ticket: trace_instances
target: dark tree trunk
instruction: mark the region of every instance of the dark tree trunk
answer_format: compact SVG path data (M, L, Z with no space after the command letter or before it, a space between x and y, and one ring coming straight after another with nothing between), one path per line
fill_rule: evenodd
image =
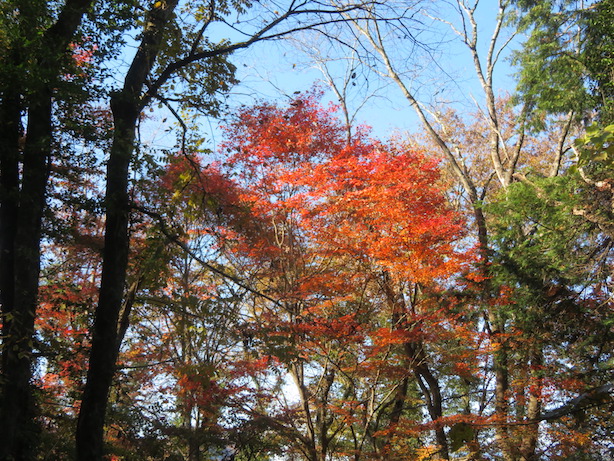
M443 416L442 399L440 387L438 380L432 373L428 366L422 360L426 359L424 352L419 352L419 359L415 360L420 364L413 368L420 388L425 398L427 404L427 408L432 421L436 421L435 431L435 435L439 450L436 459L449 460L449 452L447 438L443 426L436 422ZM419 346L421 350L423 346Z
M14 247L17 230L19 186L19 147L21 107L19 93L10 93L8 88L3 91L0 111L0 304L2 308L2 337L6 338L10 329L11 319L11 314L14 304ZM7 348L2 347L2 371L6 370Z
M29 459L37 437L37 429L33 419L34 405L31 389L32 347L38 292L38 281L40 269L40 245L42 216L45 204L46 188L49 171L48 165L51 148L51 99L49 90L43 89L36 95L36 101L30 107L27 130L29 136L24 151L23 174L14 250L14 303L11 311L11 318L4 345L5 356L4 383L2 407L2 420L8 437L2 455L10 453L15 459Z
M11 51L5 59L1 70L0 95L2 99L0 105L0 302L2 311L2 356L1 360L2 372L0 399L0 430L3 440L0 446L0 460L10 460L15 458L18 442L17 437L22 433L21 426L26 410L18 400L19 387L15 379L16 371L13 367L17 357L18 338L14 338L11 333L15 311L15 248L18 229L19 195L20 182L19 167L22 105L21 96L23 92L19 70L23 53L22 46L13 46ZM15 413L15 405L20 406Z
M18 162L19 152L18 148L20 116L19 94L9 94L4 91L0 117L0 301L2 309L2 391L0 405L0 423L4 441L0 446L0 460L7 460L12 458L16 448L18 435L24 415L15 414L16 394L19 389L15 376L14 364L16 357L13 347L17 346L11 334L15 303L15 242L17 231L19 184Z
M87 378L78 419L76 437L77 459L81 461L93 461L102 460L104 452L104 426L107 404L119 350L118 339L120 313L123 302L129 247L128 227L130 206L128 187L129 168L134 149L135 133L139 115L146 102L142 98L142 93L161 46L163 34L177 4L177 0L160 3L149 13L139 49L126 76L123 89L112 96L111 102L114 124L114 136L107 168L105 242L101 285L92 334L92 343Z
M2 399L0 403L0 417L3 441L0 445L0 460L22 460L33 459L38 437L38 428L35 419L35 405L31 382L33 361L32 353L39 283L41 232L52 147L52 90L64 64L65 55L83 16L90 4L90 0L68 0L55 23L40 36L37 25L43 22L35 5L24 1L20 6L18 29L23 36L15 38L9 69L2 73L0 121L0 169L0 301L2 305L3 337L2 364ZM20 178L19 163L22 109L27 113L27 125ZM27 78L29 66L35 66L41 77L37 83ZM28 79L32 87L21 87Z
M119 317L122 304L129 248L128 226L129 208L128 185L128 170L133 148L138 111L135 104L130 105L121 100L121 94L113 97L112 108L115 124L115 136L111 153L107 168L107 177L105 245L103 253L103 264L100 294L92 335L92 345L87 380L79 416L77 431L77 444L78 458L84 460L103 459L103 431L106 407L118 353L117 345Z

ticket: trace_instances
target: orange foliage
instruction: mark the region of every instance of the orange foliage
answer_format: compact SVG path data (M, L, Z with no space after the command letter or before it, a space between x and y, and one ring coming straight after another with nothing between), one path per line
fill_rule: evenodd
M180 156L172 160L161 182L164 189L175 191L172 198L205 214L199 227L187 234L190 239L208 232L236 272L249 274L249 284L267 294L268 300L256 297L250 311L249 334L261 342L263 357L234 362L235 373L261 376L268 369L285 366L299 387L313 389L302 404L330 417L339 431L350 426L357 434L365 431L364 421L376 418L364 404L368 394L378 399L377 412L390 407L384 383L394 389L410 372L404 346L419 350L422 343L434 344L470 338L470 332L462 329L453 302L440 304L436 301L441 286L471 263L471 252L461 250L464 221L448 206L439 181L439 161L400 145L372 140L365 131L355 134L350 143L333 107L320 107L317 93L301 96L284 108L265 103L241 110L234 121L225 128L226 140L220 148L226 160L205 167L195 156ZM478 366L465 347L451 351L444 345L436 346L438 355L457 361L456 374L465 376L476 372ZM192 398L200 383L183 377L177 382L186 398ZM418 288L433 295L433 301L404 301L407 292ZM380 427L379 436L391 440L400 432ZM417 427L415 421L400 421L408 434ZM344 399L336 389L350 386ZM295 371L299 364L310 373Z

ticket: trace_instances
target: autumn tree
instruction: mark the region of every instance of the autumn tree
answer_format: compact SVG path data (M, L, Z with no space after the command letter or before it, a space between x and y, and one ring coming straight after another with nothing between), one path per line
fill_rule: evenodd
M148 204L157 203L155 209L150 206L143 209L156 220L152 223L154 231L166 245L164 252L167 259L159 285L137 297L135 306L136 320L130 330L121 356L123 388L131 395L123 404L132 398L137 400L136 410L145 414L161 440L166 440L189 460L197 460L210 455L230 444L241 445L241 450L247 452L258 444L249 437L259 438L249 429L252 422L249 411L256 389L252 389L246 377L251 363L245 356L241 326L244 322L241 304L245 289L233 283L231 272L224 270L213 233L216 226L232 215L230 210L222 215L217 209L233 197L234 184L210 171L200 172L201 162L196 156L180 155L170 159L165 172L144 197ZM147 382L147 392L139 387ZM254 366L258 369L258 359Z
M357 4L329 8L313 2L294 4L285 9L253 8L243 2L192 5L180 15L178 2L155 2L151 5L138 5L130 3L94 5L86 0L56 4L46 2L7 2L2 5L2 146L2 244L3 374L2 411L8 443L2 445L8 459L21 456L35 446L34 402L31 397L32 341L36 316L42 218L48 199L47 192L49 169L56 159L55 141L71 130L68 119L58 115L78 101L72 97L83 90L103 106L111 105L113 134L106 176L107 190L105 202L106 226L99 308L94 323L88 382L86 386L77 436L80 456L101 456L104 410L117 354L118 320L123 300L128 256L128 218L129 214L128 171L134 156L135 132L142 110L155 100L165 104L169 103L167 90L177 89L180 97L172 101L197 106L209 115L216 112L216 95L228 89L233 81L233 68L225 58L230 53L262 40L277 38L298 29L318 28L341 13L364 6ZM83 76L99 75L104 59L114 57L127 38L124 34L126 24L142 26L141 45L126 73L123 88L108 91L104 86L104 76L99 77L96 90L83 84ZM210 24L230 24L231 12L241 13L254 12L255 21L244 21L246 40L215 45L206 37ZM95 65L83 72L82 66L93 54ZM88 32L100 39L98 43L88 43ZM96 117L94 112L80 112L82 118Z
M41 439L50 456L65 456L72 448L64 436L77 421L77 459L101 459L103 455L173 456L182 451L193 460L227 440L233 440L244 457L284 452L314 460L335 456L352 458L499 457L509 460L567 457L572 451L599 458L608 449L606 404L611 401L611 269L612 231L611 1L603 0L586 6L575 2L499 1L492 34L484 48L477 1L436 2L437 12L418 2L303 2L271 6L241 2L67 2L6 1L0 8L0 302L2 310L2 370L0 413L6 441L0 449L0 459L32 459ZM319 31L352 49L352 62L339 86L326 62L319 61L342 100L358 74L379 73L397 85L425 129L417 144L401 137L386 143L370 139L367 130L352 126L353 113L342 103L343 124L311 94L295 97L287 109L264 103L241 111L228 124L221 162L208 164L189 141L187 112L219 116L224 96L236 81L231 53L299 31ZM456 107L426 104L425 88L399 57L405 49L437 52L416 35L426 33L417 18L448 28L471 61L482 96L475 114L463 116ZM159 104L178 123L178 141L165 169L141 143L139 131ZM521 66L519 94L511 99L497 95L496 69L521 32L530 36L515 61ZM134 59L124 66L115 58L132 43L130 32L139 33ZM173 406L156 406L138 389L145 382ZM445 201L446 192L466 215L464 223ZM114 424L103 447L107 406ZM293 380L296 399L284 395L286 378ZM572 145L590 119L599 123ZM240 39L216 41L225 28ZM472 269L467 259L474 245L479 256ZM109 83L109 65L118 84ZM443 179L436 158L444 159Z
M36 445L38 430L34 421L36 403L32 395L33 339L37 305L42 219L45 208L47 186L53 154L56 150L53 132L59 114L54 100L68 101L78 93L78 86L72 86L67 75L77 73L81 62L72 54L71 43L78 47L84 16L93 3L89 1L71 1L58 5L41 2L5 2L2 6L2 50L0 54L2 71L0 89L2 110L0 110L1 140L0 186L1 214L0 240L2 260L0 278L3 338L2 347L2 400L0 412L5 436L0 455L1 459L27 459Z
M319 460L335 454L354 457L409 452L388 443L402 420L409 426L422 424L421 416L408 405L410 389L434 405L429 410L440 445L446 445L442 422L441 395L428 364L431 360L441 365L436 354L427 358L430 338L454 335L439 328L433 319L446 316L444 307L418 301L418 292L437 291L438 282L459 271L462 259L454 245L460 234L460 221L448 207L437 185L437 161L400 147L370 141L364 133L357 133L349 144L344 127L329 111L318 106L312 94L296 98L287 109L265 104L243 110L228 130L228 140L222 148L230 154L220 166L211 166L199 173L203 196L202 205L214 203L219 213L232 218L222 226L211 226L209 233L217 236L234 273L245 274L253 300L245 307L246 327L250 329L251 347L282 365L294 382L299 401L283 403L286 412L261 415L265 423L287 440L288 450L294 450L308 459ZM236 183L234 196L216 200L214 174L221 166ZM403 419L413 413L414 422Z
M235 43L223 42L218 46L210 42L205 35L211 24L224 22L231 9L242 15L249 4L191 5L194 16L188 16L176 47L166 48L166 44L174 45L173 41L164 41L182 18L174 13L179 2L156 3L147 12L140 46L125 76L123 88L112 94L110 102L114 124L114 134L106 175L107 185L105 202L106 220L102 278L99 301L93 327L92 345L88 373L77 430L77 450L80 458L101 458L105 408L117 354L117 324L123 300L123 287L125 283L129 249L128 227L130 204L128 189L128 173L134 150L135 132L140 113L154 100L166 101L165 91L174 89L175 80L185 71L188 78L184 80L189 95L199 76L216 77L204 80L209 83L199 101L199 108L206 113L215 113L218 101L214 96L220 91L227 89L232 80L232 67L225 58L231 52L248 47L257 42L281 37L299 29L315 28L339 17L345 11L361 10L364 6L360 3L331 8L307 2L296 4L270 12L264 11L264 24L246 32L246 39ZM188 96L179 100L185 103L194 103Z
M489 208L488 204L508 200L507 191L517 182L523 182L554 207L565 202L554 198L549 202L544 190L527 176L531 174L550 176L553 184L569 164L574 138L581 130L578 119L585 109L570 106L568 99L586 102L580 95L592 92L581 86L588 81L579 76L586 70L581 62L566 66L591 35L580 19L578 28L569 27L577 17L597 21L606 4L585 8L572 2L518 2L525 11L513 2L499 1L490 36L486 37L479 21L482 10L479 2L458 1L431 7L418 3L404 3L406 15L395 22L384 23L377 20L377 12L373 11L372 18L358 17L353 20L352 39L359 36L362 47L356 45L365 66L386 77L397 86L418 117L432 151L444 159L453 177L454 197L464 203L471 217L469 221L481 254L482 268L478 293L471 305L483 306L484 316L473 325L474 335L487 335L492 348L487 355L496 385L489 389L493 391L492 422L499 452L504 459L531 459L538 451L540 410L548 404L547 395L534 391L529 382L543 383L542 354L550 346L538 345L541 335L524 316L525 311L538 311L547 307L548 282L540 284L542 307L522 304L521 287L516 301L513 292L520 282L503 282L495 276L498 272L502 216L500 208ZM419 72L424 66L424 59L445 50L418 46L414 26L421 27L417 17L449 31L441 37L457 37L456 49L463 52L474 71L474 85L464 93L480 92L475 98L477 113L471 122L457 109L443 103L432 102L436 94L448 95L449 91L430 92ZM533 36L518 56L525 64L523 71L524 97L511 101L497 95L497 68L517 42L519 32L526 31L527 23L532 25ZM587 203L584 207L569 205L563 209L584 216L607 236L607 217ZM605 65L608 38L599 40L603 47L589 47ZM530 379L515 375L521 361L531 367ZM526 233L533 228L529 223L520 221L517 228ZM525 343L519 343L513 338L517 334L526 334ZM515 252L517 265L527 267L520 254ZM447 68L442 60L436 65L453 75L454 69ZM514 352L517 347L527 352L522 359ZM547 95L560 91L564 98L552 98ZM513 426L519 418L526 422L522 428ZM522 382L524 389L519 395L515 385ZM530 233L515 241L532 240ZM576 79L568 74L580 68ZM539 103L549 110L536 111ZM610 203L608 197L604 189L604 203ZM583 391L578 389L577 398L582 399ZM574 92L564 90L574 84ZM480 403L476 407L485 412ZM552 84L551 78L561 84Z

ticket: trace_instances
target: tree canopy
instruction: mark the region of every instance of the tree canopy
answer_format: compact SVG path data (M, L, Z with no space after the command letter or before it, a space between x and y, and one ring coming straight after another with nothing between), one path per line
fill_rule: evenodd
M614 238L612 2L498 0L491 11L477 0L419 1L184 2L176 0L141 2L5 0L0 7L0 305L1 309L0 460L262 460L604 460L614 453L612 416L614 319L612 312ZM303 52L324 77L312 86L274 99L242 96L240 51L260 46L274 56ZM399 119L396 133L381 133L354 122L385 94L417 114L412 126ZM206 123L218 125L214 137L203 134ZM173 140L150 142L161 130Z

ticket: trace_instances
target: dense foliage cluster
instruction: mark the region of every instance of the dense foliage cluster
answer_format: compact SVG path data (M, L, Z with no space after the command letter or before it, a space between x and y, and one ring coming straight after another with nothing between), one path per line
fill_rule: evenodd
M475 2L285 2L67 1L7 0L0 5L0 302L1 308L0 461L33 460L236 460L606 460L614 456L613 383L614 154L612 1L499 1L493 34L482 57ZM341 87L327 72L340 105L325 105L322 90L298 91L283 103L261 101L224 114L236 78L232 52L308 29L337 39L352 67ZM450 26L468 52L485 99L477 112L465 113L452 105L428 108L412 81L398 37L417 43L417 14L432 18L431 6L453 4L459 23L442 13L434 19ZM350 101L344 98L362 65L393 82L417 114L423 131L377 140L368 127L351 126ZM157 108L176 119L177 145L158 149L141 141ZM506 46L516 46L517 88L513 97L497 97L493 70ZM221 118L223 140L213 151L198 134L200 116ZM224 27L239 40L215 41ZM521 46L513 34L526 34Z

